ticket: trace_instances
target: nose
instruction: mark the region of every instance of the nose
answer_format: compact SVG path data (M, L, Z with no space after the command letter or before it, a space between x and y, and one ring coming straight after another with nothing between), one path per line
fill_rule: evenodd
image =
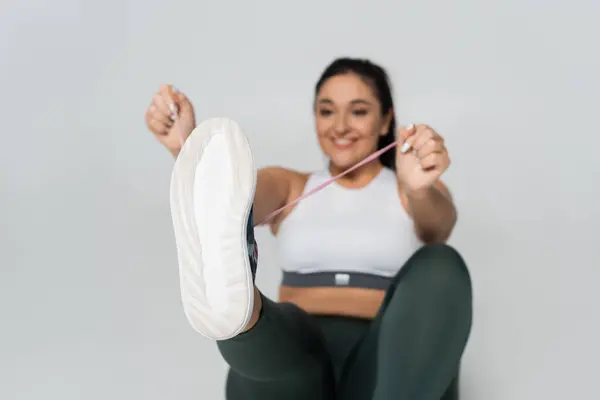
M336 134L341 135L346 133L349 129L349 125L345 113L339 113L336 118L334 126L334 130Z

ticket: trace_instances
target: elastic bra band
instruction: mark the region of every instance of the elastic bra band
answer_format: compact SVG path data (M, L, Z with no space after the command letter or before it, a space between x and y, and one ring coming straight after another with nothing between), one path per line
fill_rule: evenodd
M352 272L324 272L302 273L283 271L281 284L285 286L296 287L347 287L371 289L382 290L387 290L393 278L378 275Z

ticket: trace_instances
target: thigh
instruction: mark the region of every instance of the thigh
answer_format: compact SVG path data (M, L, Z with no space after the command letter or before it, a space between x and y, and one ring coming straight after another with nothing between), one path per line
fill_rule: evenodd
M356 346L346 361L338 387L338 400L372 400L375 393L378 378L378 374L387 374L410 375L412 371L402 371L398 370L390 371L381 371L382 365L378 362L379 356L386 349L380 349L381 344L379 340L382 326L382 319L379 317L372 322L369 330L362 339ZM458 400L459 381L459 365L457 365L452 379L440 400ZM411 352L411 349L407 348L407 352Z
M415 399L448 400L457 398L458 376L460 361L469 336L472 315L471 304L471 285L466 265L456 251L445 245L425 246L411 258L400 272L387 292L381 310L345 368L342 385L342 400Z
M249 399L261 399L324 400L333 398L335 387L332 365L322 335L307 313L292 304L275 303L263 296L263 311L257 324L249 331L229 340L218 342L219 350L231 368L227 383L227 400Z
M262 381L251 379L241 375L234 370L230 369L227 377L226 388L226 400L335 400L335 395L333 387L328 379L324 381L322 376L322 372L317 369L296 375L292 374L271 380Z

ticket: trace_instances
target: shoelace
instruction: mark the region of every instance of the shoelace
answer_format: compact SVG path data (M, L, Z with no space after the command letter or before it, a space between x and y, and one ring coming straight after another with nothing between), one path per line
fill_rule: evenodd
M255 227L261 225L267 224L288 208L291 207L310 196L311 196L320 191L342 177L365 164L377 158L382 154L391 149L399 144L399 141L395 141L379 150L366 157L366 158L339 174L329 179L287 204L269 214L263 221L254 224ZM178 131L181 147L182 149L185 141L181 127ZM178 117L177 109L171 108L171 109L175 123Z

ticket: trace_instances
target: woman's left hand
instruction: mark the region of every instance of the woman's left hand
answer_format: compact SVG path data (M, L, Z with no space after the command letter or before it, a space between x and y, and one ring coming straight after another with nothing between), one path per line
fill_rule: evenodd
M434 130L428 125L411 125L405 128L401 128L398 133L400 142L397 149L396 156L396 164L397 176L402 187L409 192L417 192L428 189L434 185L439 179L442 174L446 171L450 164L448 152L444 144L444 139Z

